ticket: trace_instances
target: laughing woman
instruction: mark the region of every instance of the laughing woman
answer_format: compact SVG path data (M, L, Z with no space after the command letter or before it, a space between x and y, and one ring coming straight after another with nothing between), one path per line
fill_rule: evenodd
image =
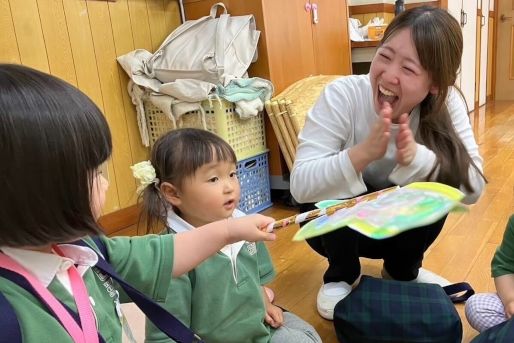
M403 186L415 181L436 181L459 188L466 194L464 202L475 203L482 191L485 181L482 171L482 160L471 128L466 105L459 91L454 86L461 60L463 43L461 29L456 20L444 10L431 7L419 7L404 12L395 18L388 27L374 58L368 75L353 75L341 78L328 85L308 115L303 131L299 135L300 142L291 176L291 192L295 199L304 204L306 211L312 205L306 203L329 199L344 199L395 185ZM317 308L322 317L332 319L334 305L351 292L352 286L360 275L360 257L384 259L383 276L398 280L446 284L447 280L421 267L424 253L440 233L446 218L438 222L403 233L395 237L379 241L368 238L353 230L340 230L309 240L310 247L328 258L329 266L324 276L324 283L318 293Z

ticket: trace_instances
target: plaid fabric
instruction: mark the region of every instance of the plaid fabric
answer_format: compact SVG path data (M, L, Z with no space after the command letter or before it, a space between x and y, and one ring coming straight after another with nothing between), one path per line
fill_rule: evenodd
M505 309L503 303L496 293L482 293L480 294L475 294L466 301L465 312L466 317L470 325L479 332L482 332L488 329L504 322L508 320L505 314Z
M493 327L481 333L470 342L472 343L510 343L514 342L514 319L511 319Z
M352 293L337 304L334 311L334 323L337 336L340 342L351 343L407 342L412 343L420 342L429 343L460 343L462 339L462 324L459 316L449 297L439 285L378 279L367 276L363 276L358 287L352 291Z

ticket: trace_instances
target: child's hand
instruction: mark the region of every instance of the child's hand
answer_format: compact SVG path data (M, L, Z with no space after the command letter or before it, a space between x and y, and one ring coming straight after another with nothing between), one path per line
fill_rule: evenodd
M399 118L400 129L398 134L396 138L396 143L397 151L396 158L399 165L405 166L410 164L416 155L417 145L412 132L409 126L409 121L408 114L404 113Z
M274 328L276 328L280 327L283 323L283 310L279 307L271 303L267 303L266 309L265 322L269 325Z
M270 223L275 222L273 218L257 214L236 218L231 218L211 223L190 231L175 234L174 243L173 276L179 276L195 267L204 260L226 245L232 243L240 241L249 241L251 242L269 240L274 240L277 236L273 233L268 231L267 227Z
M505 304L505 314L507 319L513 318L512 317L514 313L514 301L508 302L510 303Z
M269 240L267 241L275 240L276 236L273 232L267 232L267 227L270 223L275 222L273 218L257 214L237 218L229 218L227 221L228 243L232 243L244 240L252 242Z

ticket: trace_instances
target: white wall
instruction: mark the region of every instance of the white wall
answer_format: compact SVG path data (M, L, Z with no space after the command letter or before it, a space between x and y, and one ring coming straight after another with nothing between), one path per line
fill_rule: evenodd
M476 33L477 5L475 0L465 0L462 4L458 1L448 1L448 10L460 23L461 17L461 10L462 8L467 15L467 22L462 29L464 45L461 67L459 78L456 83L460 88L465 96L466 102L470 111L474 109L475 101L475 72L476 50ZM485 39L484 44L487 44Z

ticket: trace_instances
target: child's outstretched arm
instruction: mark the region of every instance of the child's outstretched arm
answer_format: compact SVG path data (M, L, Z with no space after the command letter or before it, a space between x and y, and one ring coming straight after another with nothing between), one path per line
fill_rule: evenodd
M498 295L502 302L505 308L505 313L507 318L509 319L513 316L514 312L514 274L507 274L494 278L496 288Z
M276 236L272 233L266 232L267 225L273 222L273 218L256 214L237 218L231 218L224 220L211 223L190 231L175 235L174 248L174 255L173 276L177 276L187 272L228 244L243 240L252 242L257 241L270 240L274 240Z

